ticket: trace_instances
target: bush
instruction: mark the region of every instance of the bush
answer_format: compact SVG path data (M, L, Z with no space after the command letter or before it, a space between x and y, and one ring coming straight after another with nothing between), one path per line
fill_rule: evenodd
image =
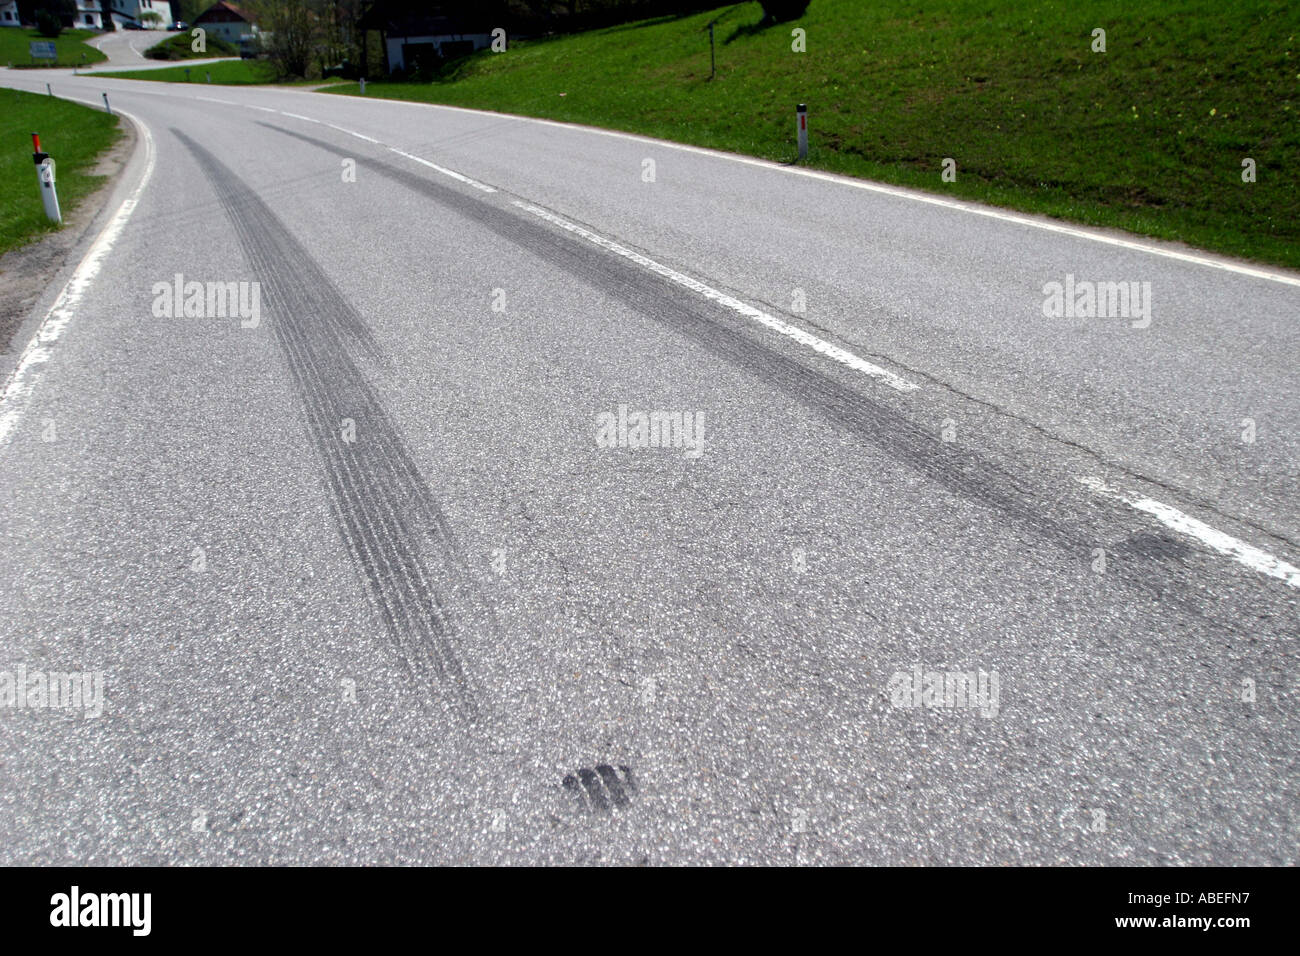
M63 26L58 16L46 9L41 9L36 12L35 18L39 35L50 38L57 38L63 30Z
M206 51L198 54L192 50L192 36L188 33L181 33L154 45L147 49L144 54L148 58L171 61L195 58L239 55L239 51L229 43L216 37L210 36L206 38Z

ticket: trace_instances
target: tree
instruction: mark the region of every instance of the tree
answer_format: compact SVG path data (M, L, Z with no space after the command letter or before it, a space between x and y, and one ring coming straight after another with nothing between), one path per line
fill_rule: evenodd
M100 0L100 11L103 31L112 32L116 31L116 24L112 17L111 0Z
M211 0L173 0L172 9L176 20L192 23L201 13L212 5Z
M43 8L36 12L35 18L39 35L50 38L57 38L61 33L63 29L62 23L56 14Z
M265 42L272 63L283 76L306 77L320 46L320 19L309 0L261 0L256 8L260 15L260 24L264 34L269 34Z

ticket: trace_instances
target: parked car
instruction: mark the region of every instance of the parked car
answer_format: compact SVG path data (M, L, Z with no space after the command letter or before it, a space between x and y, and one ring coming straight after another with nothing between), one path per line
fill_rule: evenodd
M173 30L180 31L189 30L189 24L183 21L176 20L172 27Z
M144 28L141 24L128 21L122 23L122 28L125 30L143 30Z

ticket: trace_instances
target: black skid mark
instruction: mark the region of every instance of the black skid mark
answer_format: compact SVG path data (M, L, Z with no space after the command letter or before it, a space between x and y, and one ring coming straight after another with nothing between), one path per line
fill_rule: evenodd
M271 312L269 324L280 347L305 416L308 435L322 465L332 515L368 593L398 651L416 677L436 693L443 693L465 720L477 720L475 697L453 641L461 627L460 617L485 617L485 603L469 576L465 562L441 508L425 482L379 394L357 363L361 358L385 368L387 361L367 324L266 204L225 165L179 130L171 131L190 150L209 180L264 291ZM344 418L355 422L355 440L345 440L340 429Z

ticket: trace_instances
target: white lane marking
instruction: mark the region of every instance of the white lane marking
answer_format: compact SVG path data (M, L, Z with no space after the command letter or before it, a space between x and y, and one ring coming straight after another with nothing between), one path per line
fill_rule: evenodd
M1291 587L1300 588L1300 569L1230 535L1224 533L1170 506L1146 497L1130 497L1093 477L1077 478L1077 480L1099 494L1117 499L1137 510L1153 516L1168 528L1199 541L1218 553L1225 555L1253 570L1283 581Z
M323 124L344 133L377 145L382 145L379 140L349 129L329 123ZM282 112L277 110L276 112Z
M1259 279L1300 287L1300 277L1164 248L1067 225L1026 217L969 202L960 202L921 192L825 172L780 164L765 160L619 131L513 114L392 99L385 102L420 107L456 111L483 117L502 118L632 141L766 169L772 171L814 179L981 216L1026 227L1038 229ZM322 95L314 92L306 95Z
M0 394L0 445L5 444L26 409L29 400L38 382L42 368L49 360L65 328L74 317L81 300L90 287L134 210L152 174L155 163L154 141L148 127L133 114L117 111L132 120L143 133L145 149L145 166L140 180L97 237L41 322Z
M388 149L398 155L415 162L423 165L484 192L493 193L497 191L495 188L475 180L460 173L394 147L389 146Z
M288 111L275 110L281 115L313 123L318 123L376 145L383 146L394 153L484 192L494 193L498 191L493 187L473 179L453 170L397 148L383 143L379 140L346 128Z
M530 203L514 200L514 205L618 255L628 259L659 275L739 314L755 321L865 375L875 378L900 391L916 390L918 385L765 312L659 263Z
M373 144L382 146L403 157L426 166L472 187L488 193L498 192L495 188L450 169L383 143L379 140L353 130L293 112L246 104L240 104L229 101L200 96L196 96L195 99L235 106L248 105L252 108L312 123L323 125Z

